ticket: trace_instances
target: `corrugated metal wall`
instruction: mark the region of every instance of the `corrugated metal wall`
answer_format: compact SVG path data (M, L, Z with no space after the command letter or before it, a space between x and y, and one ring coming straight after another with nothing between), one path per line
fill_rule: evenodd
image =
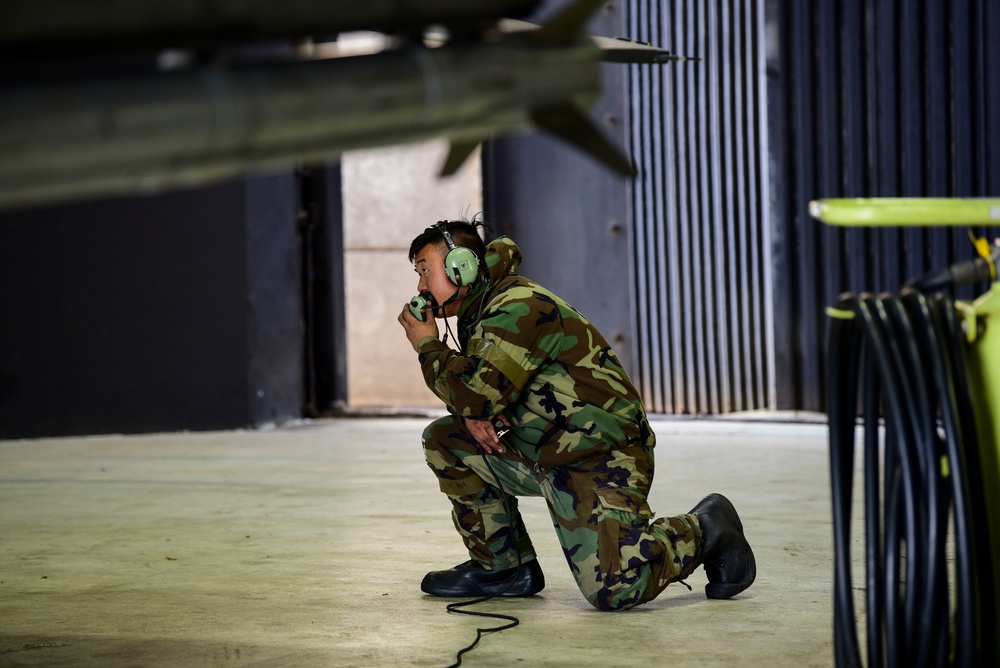
M1000 4L994 0L815 0L811 2L767 0L769 150L772 178L771 228L774 257L776 384L780 405L816 410L825 409L823 351L826 324L822 307L833 302L841 291L897 290L907 278L975 255L965 228L855 230L828 228L809 219L807 202L819 197L983 196L1000 194ZM971 290L957 296L972 297Z
M627 2L629 35L706 61L630 70L629 148L643 172L632 188L633 268L637 300L634 328L637 379L651 410L669 413L717 413L758 408L825 410L823 354L826 323L823 309L843 291L896 290L907 278L974 255L965 228L846 230L825 227L808 217L808 201L821 197L1000 196L1000 2L991 0L704 0ZM998 230L976 230L993 238ZM956 296L972 298L971 288Z
M681 54L705 58L702 62L676 64L659 68L633 66L630 70L630 151L642 171L632 188L633 268L638 303L635 312L637 380L650 411L679 414L722 413L774 406L773 346L770 340L769 251L767 229L765 137L763 55L763 3L755 0L692 0L681 2L634 0L628 4L629 35Z

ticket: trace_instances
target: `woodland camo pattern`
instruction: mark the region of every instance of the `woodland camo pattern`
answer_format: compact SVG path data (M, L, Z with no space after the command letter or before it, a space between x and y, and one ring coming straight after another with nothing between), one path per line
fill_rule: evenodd
M427 386L447 405L452 415L429 424L423 436L426 459L453 505L453 520L473 559L492 569L508 569L536 556L517 509L516 496L544 496L565 555L579 588L590 603L602 610L621 610L653 599L671 582L685 579L699 564L700 529L694 514L654 520L646 500L653 476L655 439L637 392L606 340L586 318L551 292L517 274L521 252L511 240L502 237L489 244L486 258L491 280L465 297L458 314L460 354L435 337L422 340L418 357ZM501 413L510 423L503 455L489 457L492 471L461 418L490 419ZM508 517L496 481L507 491L512 517Z

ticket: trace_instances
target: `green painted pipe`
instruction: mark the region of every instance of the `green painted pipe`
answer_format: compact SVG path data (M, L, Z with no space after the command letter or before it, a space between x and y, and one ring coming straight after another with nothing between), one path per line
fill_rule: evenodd
M823 199L810 202L808 211L812 217L830 225L871 227L890 226L953 226L976 225L1000 225L1000 199L978 198L855 198L851 199Z

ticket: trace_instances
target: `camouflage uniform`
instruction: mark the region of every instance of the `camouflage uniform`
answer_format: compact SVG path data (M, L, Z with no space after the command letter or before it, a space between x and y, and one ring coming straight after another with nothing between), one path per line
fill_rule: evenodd
M449 408L451 415L431 423L422 434L427 461L453 505L453 519L472 557L489 569L503 570L536 556L517 509L516 496L544 496L567 561L585 599L601 610L621 610L653 599L671 582L684 579L699 565L700 527L694 514L654 520L646 499L653 476L654 436L637 393L607 342L592 324L560 298L517 273L521 252L511 240L501 237L487 248L488 285L480 282L463 301L458 314L460 354L433 336L420 341L419 358L427 385ZM512 427L503 440L504 454L488 456L492 469L461 418L488 419L502 413ZM496 479L507 492L512 517L508 518Z

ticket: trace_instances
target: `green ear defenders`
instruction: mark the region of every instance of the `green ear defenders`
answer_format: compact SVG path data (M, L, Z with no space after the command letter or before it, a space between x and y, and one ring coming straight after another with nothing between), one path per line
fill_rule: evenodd
M479 259L475 252L468 247L457 247L447 229L447 223L443 221L435 225L444 238L449 250L444 261L446 273L454 284L460 287L471 285L479 275Z

